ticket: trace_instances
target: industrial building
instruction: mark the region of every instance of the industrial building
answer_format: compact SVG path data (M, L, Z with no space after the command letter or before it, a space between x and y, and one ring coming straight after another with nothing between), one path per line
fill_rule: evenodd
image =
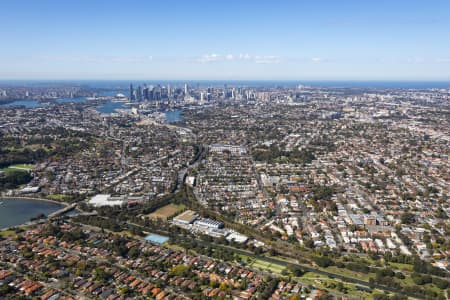
M173 218L173 222L176 223L183 225L187 225L191 224L198 218L198 214L195 212L191 210L188 210L184 212Z

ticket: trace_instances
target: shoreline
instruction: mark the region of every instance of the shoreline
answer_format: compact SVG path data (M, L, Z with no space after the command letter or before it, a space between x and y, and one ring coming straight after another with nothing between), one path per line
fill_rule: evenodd
M55 200L40 198L28 197L12 196L10 197L0 196L0 203L4 200L27 200L39 202L39 201L44 202L52 203L61 205L62 207L55 211L60 211L60 210L68 208L71 204L70 204L66 202L59 202ZM17 225L16 225L5 227L0 228L0 231L10 230L10 229L18 227L24 227L32 225L32 223L37 221L31 221L29 220L25 222ZM47 220L49 216L46 216Z
M41 198L28 197L14 196L0 196L0 202L3 200L10 199L27 200L38 201L51 202L56 204L60 204L66 206L66 207L70 205L70 203L64 202L60 202L56 200Z

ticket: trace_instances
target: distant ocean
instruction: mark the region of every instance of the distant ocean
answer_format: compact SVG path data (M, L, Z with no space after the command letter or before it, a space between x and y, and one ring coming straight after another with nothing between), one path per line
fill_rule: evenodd
M208 86L221 86L226 85L230 86L269 87L291 87L300 85L318 87L353 88L384 88L413 89L450 88L450 81L358 81L354 80L350 81L343 81L325 80L321 81L309 80L217 80L143 80L141 79L137 80L131 79L129 80L37 80L0 80L0 86L5 85L27 85L32 86L36 85L43 86L73 84L89 86L94 88L117 89L128 89L131 82L136 86L144 83L154 85L160 84L165 85L169 84L175 86L182 86L186 83L193 87L199 86L203 87Z

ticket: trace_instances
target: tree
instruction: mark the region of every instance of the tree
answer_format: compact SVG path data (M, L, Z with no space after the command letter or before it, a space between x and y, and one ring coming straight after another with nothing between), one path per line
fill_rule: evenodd
M112 278L112 274L111 273L106 271L105 269L101 268L96 268L94 272L96 280L98 280L102 282L106 282Z
M186 265L182 264L178 264L178 265L173 266L171 270L172 275L179 276L183 276L187 275L189 271L189 267Z
M304 271L299 267L295 265L291 265L290 267L289 265L289 270L292 272L293 276L299 277L303 275L304 273Z
M228 289L228 287L226 283L224 282L222 282L219 287L220 290L223 291L227 291Z
M128 257L130 258L134 258L132 259L138 258L141 253L139 249L139 247L135 246L133 247L131 247L128 252Z
M325 268L329 266L333 265L333 261L328 257L324 256L318 256L314 257L314 262L319 266Z
M415 216L414 214L409 212L406 212L401 215L401 220L402 224L412 224L414 222Z

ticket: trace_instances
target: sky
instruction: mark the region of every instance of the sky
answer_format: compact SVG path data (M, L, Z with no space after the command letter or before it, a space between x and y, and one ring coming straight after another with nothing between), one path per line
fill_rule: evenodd
M287 0L259 1L241 0L177 1L129 0L125 1L103 0L15 0L2 2L0 9L0 79L92 79L235 80L450 80L450 0L379 0L375 1L355 0Z

